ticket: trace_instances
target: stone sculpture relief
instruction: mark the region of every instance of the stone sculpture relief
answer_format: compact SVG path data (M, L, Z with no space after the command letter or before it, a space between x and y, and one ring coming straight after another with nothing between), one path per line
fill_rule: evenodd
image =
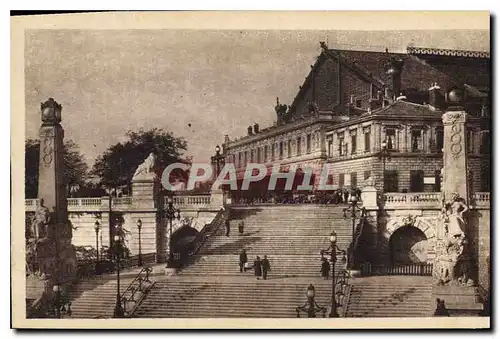
M452 200L444 205L442 210L441 227L444 227L444 238L438 241L434 266L433 278L436 285L460 285L473 286L474 282L471 277L471 271L470 262L466 248L467 244L467 239L465 233L467 224L464 218L463 214L469 210L463 199L457 193L453 193Z

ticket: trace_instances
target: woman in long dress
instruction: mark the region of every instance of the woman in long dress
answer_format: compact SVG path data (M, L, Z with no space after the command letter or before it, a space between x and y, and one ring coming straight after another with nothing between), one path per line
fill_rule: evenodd
M468 207L459 196L456 192L453 195L452 201L449 206L451 213L448 217L449 222L448 223L448 235L451 237L463 236L465 231L465 222L463 218L463 213L468 211Z

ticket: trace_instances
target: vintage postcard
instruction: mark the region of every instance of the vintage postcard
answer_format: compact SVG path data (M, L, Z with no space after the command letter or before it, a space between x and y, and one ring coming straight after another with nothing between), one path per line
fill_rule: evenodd
M17 328L283 328L335 329L348 328L490 328L491 95L490 20L488 12L136 12L12 17L12 327Z

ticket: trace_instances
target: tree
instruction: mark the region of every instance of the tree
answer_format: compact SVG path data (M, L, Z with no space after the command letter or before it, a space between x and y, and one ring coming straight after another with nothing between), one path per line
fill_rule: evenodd
M114 188L125 185L131 182L134 173L137 168L152 151L155 154L156 160L154 171L160 178L165 167L172 163L179 162L187 162L180 157L187 148L187 143L183 137L177 138L171 133L158 128L154 128L148 131L140 130L137 132L129 131L126 133L127 141L115 144L111 146L101 155L96 160L91 173L99 178L102 186L109 188Z
M83 155L80 153L78 145L71 140L67 139L63 144L64 176L68 187L75 186L84 186L88 173L88 166L85 161ZM35 139L27 139L25 142L25 198L36 198L38 194L39 163L40 145L39 140Z

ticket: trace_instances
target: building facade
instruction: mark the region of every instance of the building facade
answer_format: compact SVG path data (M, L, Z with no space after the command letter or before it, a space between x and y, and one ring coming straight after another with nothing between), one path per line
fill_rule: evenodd
M267 180L273 166L278 165L286 172L292 166L296 166L298 174L294 187L302 182L300 174L310 168L313 172L311 183L317 189L319 174L325 163L328 167L328 183L339 189L361 188L366 179L372 178L377 189L387 192L436 192L440 190L442 161L443 135L442 114L448 107L446 95L456 88L465 89L465 109L468 114L467 130L468 180L471 192L490 191L490 186L490 81L490 53L408 47L406 54L338 50L330 49L322 42L322 50L291 105L281 104L278 98L275 108L277 121L273 126L261 130L258 124L248 127L246 136L235 140L227 136L224 145L225 162L234 163L237 170L237 178L241 182L247 163L262 163L268 168ZM264 196L268 181L262 180L247 192L231 192L237 195Z

